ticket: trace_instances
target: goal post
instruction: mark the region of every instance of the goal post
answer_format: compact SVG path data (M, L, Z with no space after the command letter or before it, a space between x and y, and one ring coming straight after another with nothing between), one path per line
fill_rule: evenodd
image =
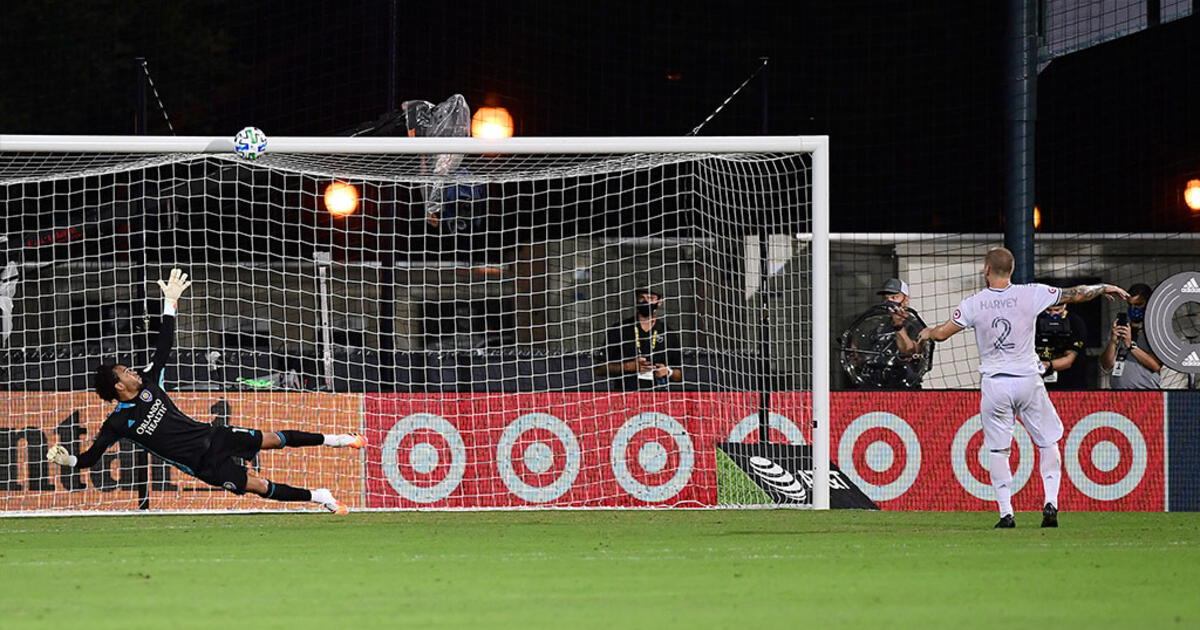
M7 409L0 427L0 514L55 511L285 509L293 506L214 492L155 458L141 465L133 444L115 445L97 470L71 473L43 461L46 446L64 442L74 454L86 447L109 409L90 393L91 370L102 361L144 361L157 330L158 278L177 265L196 281L181 305L167 389L183 411L203 421L271 430L364 431L373 443L361 455L323 449L283 449L246 462L253 472L303 487L330 487L355 509L771 506L830 508L830 325L829 142L827 137L383 138L271 137L263 158L236 158L231 137L0 135L0 201L9 209L0 236L0 273L12 268L6 332L0 343L0 397ZM352 190L354 206L332 213L326 197L335 182ZM654 365L649 376L624 370L635 354ZM635 305L645 291L662 305L647 317Z

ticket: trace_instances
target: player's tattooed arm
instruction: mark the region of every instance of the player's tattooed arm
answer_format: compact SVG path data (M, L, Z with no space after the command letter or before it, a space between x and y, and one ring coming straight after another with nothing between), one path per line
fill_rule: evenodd
M1129 294L1118 286L1107 284L1094 284L1092 285L1080 285L1062 289L1058 304L1071 303L1077 303L1089 301L1103 294L1107 299L1111 300L1115 297L1120 297L1123 299L1129 299Z
M1080 285L1062 289L1059 303L1077 303L1091 300L1103 293L1105 285L1101 284L1094 284L1092 285Z

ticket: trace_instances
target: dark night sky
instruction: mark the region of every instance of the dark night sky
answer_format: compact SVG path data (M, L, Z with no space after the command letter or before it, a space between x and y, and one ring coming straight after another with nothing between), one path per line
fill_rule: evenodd
M396 100L439 100L461 92L474 107L493 101L513 111L520 135L682 135L700 121L767 56L768 131L773 134L830 134L833 148L835 231L999 231L1003 194L1003 2L908 2L850 0L837 2L685 3L400 3ZM332 135L383 115L388 105L389 2L384 0L215 2L9 0L0 21L0 133L128 133L132 128L133 56L145 55L178 134L223 136L251 123L274 135ZM1046 213L1046 231L1200 231L1200 219L1187 212L1179 196L1183 181L1200 173L1200 17L1193 16L1056 60L1039 77L1038 201ZM762 83L756 81L702 132L707 135L761 133L763 125ZM167 133L158 115L151 116L151 133Z

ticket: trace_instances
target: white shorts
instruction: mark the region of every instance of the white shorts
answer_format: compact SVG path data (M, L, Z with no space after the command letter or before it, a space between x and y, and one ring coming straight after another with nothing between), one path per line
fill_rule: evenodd
M1010 449L1015 416L1020 419L1034 444L1039 447L1049 446L1060 440L1063 434L1063 426L1061 420L1049 398L1041 377L1036 375L1022 376L995 375L982 378L980 408L985 438L985 444L989 450Z

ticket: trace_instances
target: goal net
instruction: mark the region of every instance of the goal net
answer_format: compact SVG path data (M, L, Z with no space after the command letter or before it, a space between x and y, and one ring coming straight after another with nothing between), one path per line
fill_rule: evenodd
M207 486L124 439L91 470L70 470L44 460L47 447L60 443L75 455L87 448L112 407L91 392L93 372L101 362L145 366L158 336L162 299L156 283L177 266L194 280L181 302L165 387L180 410L202 422L259 429L365 433L367 449L290 448L264 451L245 463L251 473L294 486L324 488L355 509L596 507L829 506L828 422L829 361L827 144L825 138L598 138L594 139L274 138L266 155L253 162L236 157L227 138L0 136L0 201L5 208L0 257L0 512L283 509L296 507Z

